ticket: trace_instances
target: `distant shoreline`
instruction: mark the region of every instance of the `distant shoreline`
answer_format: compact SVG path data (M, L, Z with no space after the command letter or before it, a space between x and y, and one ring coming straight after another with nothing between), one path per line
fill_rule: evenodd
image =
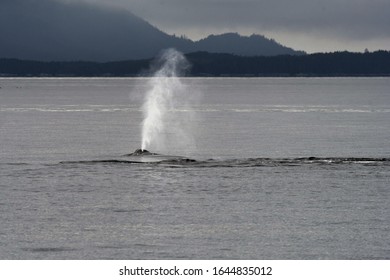
M192 77L316 77L390 77L390 51L377 51L376 52L356 53L346 52L320 53L296 56L292 55L266 56L260 56L248 57L229 54L198 52L185 54L191 66L185 76ZM0 58L0 77L146 77L150 76L150 67L154 59L132 60L109 62L63 61L48 62L7 58Z

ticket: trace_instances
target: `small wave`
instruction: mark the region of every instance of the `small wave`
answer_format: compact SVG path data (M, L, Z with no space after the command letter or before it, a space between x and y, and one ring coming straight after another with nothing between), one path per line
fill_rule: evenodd
M361 106L357 107L324 106L298 106L276 105L254 106L248 106L244 105L228 107L224 107L216 105L210 106L205 105L191 108L181 107L172 110L170 111L179 113L186 112L205 112L209 113L218 112L247 113L277 112L284 113L353 113L390 113L390 108L382 107ZM12 112L17 113L22 112L46 112L51 113L62 112L66 113L77 112L137 112L141 110L133 105L96 105L90 104L86 105L62 105L49 104L45 105L29 105L13 107L0 107L0 112Z
M1 164L0 162L0 166L2 165L17 166L22 166L29 165L28 163L20 162L2 162Z
M264 108L242 109L236 109L224 110L227 111L231 111L237 113L252 113L269 112L292 113L325 113L329 114L334 113L389 113L390 109L367 109L363 108L361 109L339 108L319 108L315 107L311 108L298 108L294 107L290 108L283 108L271 107L269 108Z
M61 164L135 164L152 165L174 167L202 167L206 168L219 167L256 167L290 166L313 165L337 165L344 164L377 165L385 165L390 166L390 158L377 158L355 157L303 157L301 158L255 158L237 159L217 160L213 159L203 160L196 160L187 158L169 159L165 160L147 161L127 159L111 159L99 160L77 161L65 161L59 163Z
M74 248L62 247L39 247L35 248L35 247L33 248L23 248L24 251L27 251L35 253L56 253L60 252L73 251L78 250Z
M137 161L125 160L109 159L105 159L103 160L88 160L70 161L62 161L58 163L61 164L101 164L108 163L119 164L126 163L124 164L138 163L138 164L143 162Z
M16 113L31 112L41 112L56 113L61 112L59 113L80 112L120 112L139 111L139 108L129 106L113 105L65 105L61 106L53 105L37 105L33 107L31 106L21 107L0 107L0 112L12 112Z

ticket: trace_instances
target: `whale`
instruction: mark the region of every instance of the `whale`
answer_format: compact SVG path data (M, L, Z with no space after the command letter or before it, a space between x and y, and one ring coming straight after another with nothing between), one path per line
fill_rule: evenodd
M144 149L136 149L133 153L126 155L129 156L144 156L149 155L147 156L152 155L158 155L160 154L149 152L148 150Z
M181 156L169 155L165 155L151 152L145 149L136 149L134 152L129 154L123 155L123 157L126 157L126 161L128 161L138 163L149 163L168 162L196 162L195 160Z

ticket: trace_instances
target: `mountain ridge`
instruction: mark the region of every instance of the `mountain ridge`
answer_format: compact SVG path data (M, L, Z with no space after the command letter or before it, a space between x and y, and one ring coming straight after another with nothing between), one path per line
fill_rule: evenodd
M284 54L295 55L302 55L306 53L302 51L297 51L282 45L274 40L273 39L269 39L262 35L257 34L253 34L249 36L244 36L237 33L230 32L216 35L212 34L205 38L194 42L197 47L197 51L205 51L215 53L228 53L245 56L258 56L259 54L256 48L257 46L262 45L262 51L261 56L272 56ZM234 44L240 40L242 44Z
M0 58L14 58L28 60L51 61L95 61L100 62L133 59L144 59L154 57L163 49L174 48L185 53L200 51L205 51L215 53L227 53L250 56L263 55L279 55L283 54L298 55L304 54L304 52L295 51L261 35L242 36L236 33L228 33L217 35L212 35L198 41L193 41L184 37L178 37L165 33L141 18L126 10L122 10L79 2L66 3L49 0L1 0L0 5Z

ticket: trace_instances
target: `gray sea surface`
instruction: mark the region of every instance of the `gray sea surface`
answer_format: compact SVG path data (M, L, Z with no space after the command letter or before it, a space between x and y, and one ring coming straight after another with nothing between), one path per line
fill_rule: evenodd
M160 162L133 162L126 155L141 147L142 99L148 89L148 78L62 78L0 78L0 259L390 259L390 78L181 78L192 99L171 113L179 120L191 113L191 145L170 141L157 153L183 156L192 160L168 160Z

